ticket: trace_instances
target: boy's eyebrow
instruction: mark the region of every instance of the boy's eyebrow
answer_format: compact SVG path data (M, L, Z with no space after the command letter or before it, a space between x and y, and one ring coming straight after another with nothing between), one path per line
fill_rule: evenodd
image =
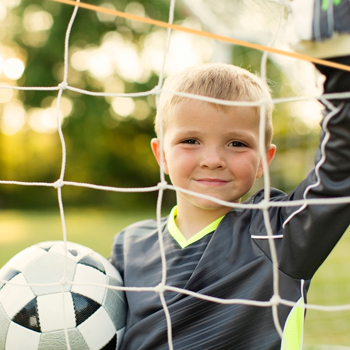
M223 136L230 137L248 137L253 136L254 138L255 134L250 130L234 130L230 131L227 131L222 134ZM200 134L203 133L199 125L198 129L192 129L180 128L177 133L178 134L184 134L184 136L191 136L189 135L195 136Z

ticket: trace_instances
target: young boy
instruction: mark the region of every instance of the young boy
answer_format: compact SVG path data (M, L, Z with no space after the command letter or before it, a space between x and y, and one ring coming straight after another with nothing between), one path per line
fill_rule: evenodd
M278 323L283 331L283 342L276 328L272 307L245 305L241 303L227 305L207 301L181 293L166 291L164 295L170 313L174 349L235 349L249 350L284 349L293 350L301 348L304 311L302 307L306 300L306 293L312 277L349 225L350 204L310 205L304 206L271 206L268 211L278 256L279 295L282 299L298 303L299 307L288 306L276 299ZM274 294L274 286L272 258L262 210L233 208L177 190L177 205L166 218L162 219L162 230L167 269L167 285L218 298L270 302ZM226 202L238 203L263 173L262 159L259 148L260 107L230 107L177 96L163 92L160 101L159 113L156 118L156 131L160 132L159 116L162 115L162 128L164 136L163 165L173 184L179 188L210 196ZM316 155L315 168L299 186L288 195L275 189L270 190L269 197L271 202L350 196L350 100L333 99L326 103L327 110L322 125L321 143ZM163 90L175 90L232 101L244 101L271 100L268 88L260 79L245 70L228 65L210 64L191 68L167 80ZM162 266L156 220L148 220L133 224L116 236L110 260L120 272L127 287L156 287L162 280ZM158 292L125 292L129 308L122 350L168 349L166 318ZM320 66L321 72L326 75L325 93L350 91L350 73ZM272 134L271 115L273 106L269 102L265 108L266 125L264 139L266 160L269 165L277 149L271 142ZM157 161L161 162L160 139L153 139L151 145ZM247 201L256 204L263 201L266 195L261 189ZM337 57L333 60L350 66L350 57Z

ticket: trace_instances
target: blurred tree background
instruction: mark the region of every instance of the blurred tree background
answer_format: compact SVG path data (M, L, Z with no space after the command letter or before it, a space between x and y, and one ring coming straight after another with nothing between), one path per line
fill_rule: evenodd
M66 89L63 94L60 113L67 150L65 180L120 187L142 187L155 185L159 180L159 169L149 147L150 141L154 135L153 120L155 113L155 96L131 98L90 96ZM142 23L79 8L70 36L68 82L70 86L90 91L114 93L128 93L149 91L157 84L165 46L166 30ZM64 42L66 29L74 7L47 0L3 0L0 5L0 19L2 30L0 34L0 85L56 87L64 78ZM23 91L8 89L0 89L0 180L44 182L55 182L60 176L62 152L56 125L57 91ZM297 113L298 109L287 104L277 105L274 118L275 138L278 148L278 156L271 166L272 185L288 192L296 185L311 167L318 131L313 122ZM211 40L173 31L165 73L167 75L193 64L218 60L222 45ZM63 191L64 205L74 207L109 206L126 209L139 209L156 199L157 193L139 194L112 193L76 187L64 186ZM32 187L12 185L0 185L0 209L48 208L57 206L56 191L52 188ZM168 21L169 1L164 0L122 1L89 0L94 4L163 21ZM274 62L268 60L268 75L274 97L291 96L295 93L295 87L283 70ZM225 45L231 62L255 72L260 72L261 52L241 47ZM190 12L183 2L178 2L175 11L175 23L207 31L204 24ZM166 193L164 206L169 207L174 204L174 193ZM259 181L253 190L262 185Z

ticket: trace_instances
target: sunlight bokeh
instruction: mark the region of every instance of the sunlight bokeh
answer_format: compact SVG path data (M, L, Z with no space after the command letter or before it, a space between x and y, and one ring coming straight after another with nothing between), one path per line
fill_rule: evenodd
M117 115L122 117L126 117L133 113L135 107L135 103L133 99L129 98L118 97L114 97L111 104L113 110Z
M29 32L36 32L40 31L49 30L53 24L53 18L51 14L47 12L42 10L39 6L33 5L29 5L26 9L24 13L23 20L23 24L25 29Z
M16 58L9 58L4 62L3 67L3 72L6 77L13 80L18 80L23 75L24 69L25 69L24 64L20 59Z
M10 101L14 95L14 90L10 89L2 88L4 89L0 89L0 103L3 104L4 104Z
M22 127L25 123L27 118L27 113L22 104L19 100L13 99L12 101L7 103L4 107L2 118L0 120L0 124L2 132L7 135L12 135L18 132Z

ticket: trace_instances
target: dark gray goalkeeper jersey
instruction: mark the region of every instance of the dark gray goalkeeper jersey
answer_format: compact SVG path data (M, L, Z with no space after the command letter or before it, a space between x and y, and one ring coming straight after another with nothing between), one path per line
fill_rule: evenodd
M183 249L168 231L168 217L162 220L162 231L167 264L167 285L182 288L189 291L224 299L241 299L266 302L274 295L273 284L273 265L262 211L258 209L233 210L226 214L216 229ZM240 303L227 305L203 300L181 293L166 291L164 295L171 317L174 350L236 349L249 350L286 349L285 342L290 350L300 349L302 326L304 312L302 308L287 306L280 303L277 308L279 324L284 333L283 344L276 328L271 307L245 305ZM326 258L349 225L350 204L315 205L311 204L300 210L300 206L270 207L268 211L278 256L279 293L282 299L294 302L301 306L306 302L306 293L313 275ZM311 199L350 196L350 100L332 100L335 109L328 112L323 121L320 146L316 155L316 167L298 187L288 195L273 188L270 192L270 200L275 203L306 198ZM111 260L123 277L126 287L155 287L161 282L162 268L156 220L147 220L130 226L115 237ZM122 350L168 349L168 343L166 319L158 293L152 292L140 292L128 291L126 295L128 303L127 325ZM320 68L327 75L324 92L350 91L350 74L327 68ZM264 191L260 191L251 198L251 203L260 203L264 198ZM350 64L349 58L338 58L341 63Z

